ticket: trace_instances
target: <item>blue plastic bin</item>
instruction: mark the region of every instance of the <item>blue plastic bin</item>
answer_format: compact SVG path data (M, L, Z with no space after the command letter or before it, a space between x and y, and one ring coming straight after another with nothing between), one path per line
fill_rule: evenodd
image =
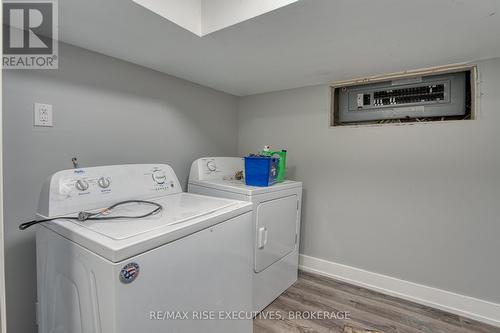
M245 159L245 181L247 185L264 187L272 185L276 183L277 179L279 163L279 158L272 157L258 156L246 156Z

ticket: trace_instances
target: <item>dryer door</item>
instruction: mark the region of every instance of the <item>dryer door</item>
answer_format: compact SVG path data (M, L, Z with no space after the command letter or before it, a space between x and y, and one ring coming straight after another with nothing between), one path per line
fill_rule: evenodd
M296 238L298 214L298 200L297 195L293 195L264 202L258 205L256 211L256 228L255 261L255 272L260 272L287 255L295 249L296 243Z

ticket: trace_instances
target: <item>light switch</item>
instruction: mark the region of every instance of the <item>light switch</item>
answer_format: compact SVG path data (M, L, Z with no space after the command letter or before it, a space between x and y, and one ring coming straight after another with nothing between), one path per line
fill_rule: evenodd
M52 105L48 104L35 103L34 106L34 126L40 126L51 127L53 126L53 122Z

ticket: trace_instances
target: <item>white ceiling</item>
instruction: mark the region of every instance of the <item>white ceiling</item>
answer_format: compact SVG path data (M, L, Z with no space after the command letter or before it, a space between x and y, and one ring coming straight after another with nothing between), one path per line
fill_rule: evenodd
M279 8L290 4L299 0L192 0L131 0L136 3L169 20L199 36L204 36L208 34L228 27Z
M59 36L62 41L125 60L236 95L245 95L355 78L370 75L496 57L500 57L500 0L304 0L202 37L197 36L129 0L61 0L59 4L60 29Z

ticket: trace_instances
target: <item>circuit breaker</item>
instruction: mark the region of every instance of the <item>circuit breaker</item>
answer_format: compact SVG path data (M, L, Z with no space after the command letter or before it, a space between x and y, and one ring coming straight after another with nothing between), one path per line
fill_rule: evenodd
M340 88L338 95L338 115L341 122L353 122L374 121L388 119L417 118L457 116L466 115L466 71L448 74L433 75L385 82L381 82Z

